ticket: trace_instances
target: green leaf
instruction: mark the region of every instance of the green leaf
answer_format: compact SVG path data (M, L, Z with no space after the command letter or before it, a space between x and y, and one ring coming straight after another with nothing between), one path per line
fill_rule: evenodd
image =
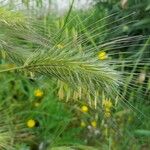
M143 136L149 136L150 138L150 130L138 129L139 130L135 130L134 132L136 135Z

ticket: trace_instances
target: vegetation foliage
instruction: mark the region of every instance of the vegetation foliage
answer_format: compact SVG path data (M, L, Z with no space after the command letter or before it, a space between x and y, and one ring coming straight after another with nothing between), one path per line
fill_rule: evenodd
M114 150L127 149L149 149L150 126L149 115L150 85L150 46L150 37L149 18L150 4L148 0L142 1L115 0L117 1L96 1L95 5L87 10L74 10L72 2L69 10L63 16L58 16L50 12L41 13L40 16L35 14L38 8L42 9L43 5L43 1L36 1L35 9L31 11L30 1L22 1L22 5L25 10L21 9L17 10L15 4L11 2L5 5L1 2L0 13L0 79L1 83L0 88L0 114L1 118L0 125L0 149L13 150L50 150L73 150L77 149L82 150L103 150L110 149Z

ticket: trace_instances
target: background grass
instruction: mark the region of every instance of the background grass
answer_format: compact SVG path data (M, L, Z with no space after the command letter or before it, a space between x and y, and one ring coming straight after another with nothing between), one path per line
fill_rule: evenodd
M14 66L22 64L24 58L40 46L46 51L56 46L63 52L66 46L66 52L70 51L74 49L78 51L93 52L96 57L99 50L107 52L109 58L108 60L112 66L123 74L123 84L117 88L117 93L112 93L108 96L102 91L96 100L96 107L92 95L90 98L85 94L80 98L78 98L78 93L65 83L44 75L35 75L30 72L20 72L16 70L0 73L0 109L1 113L0 132L0 149L13 150L50 150L73 150L77 149L82 150L128 150L148 150L150 147L150 133L149 129L150 125L149 116L150 88L150 70L149 65L150 61L149 36L150 30L149 25L150 21L149 16L149 8L150 4L148 0L142 1L133 1L127 2L127 6L122 6L120 1L108 1L104 2L98 1L93 8L85 11L74 11L70 10L66 15L58 17L50 13L39 17L35 16L35 21L30 22L36 34L29 34L31 31L30 26L26 20L26 15L19 13L12 13L8 9L0 8L0 27L1 70L12 69ZM138 36L138 38L116 43L106 46L101 46L111 40L123 36ZM105 117L105 108L101 102L106 99L112 95L111 101L113 106L110 111L111 117ZM5 50L13 50L15 58L16 62L8 61L8 56ZM32 118L36 123L33 128L28 128L27 123ZM38 89L42 91L43 95L38 98L34 92ZM88 112L82 112L82 106L88 106ZM26 56L22 59L17 59L21 55ZM96 126L91 125L94 120L96 122ZM29 8L28 1L26 1L27 8ZM28 30L21 30L25 27ZM142 38L138 35L144 35Z

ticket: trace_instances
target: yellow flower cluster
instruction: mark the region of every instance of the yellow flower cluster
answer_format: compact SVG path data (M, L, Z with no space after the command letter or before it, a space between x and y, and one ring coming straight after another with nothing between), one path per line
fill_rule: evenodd
M108 118L111 116L111 109L113 105L112 104L111 100L109 99L110 100L106 100L108 99L104 100L102 104L104 108L104 115L107 119Z
M88 106L84 105L81 107L81 112L86 113L90 110L89 109ZM96 128L97 127L97 123L94 119L93 121L90 122L92 123L90 123L93 128ZM87 126L86 123L87 122L81 121L80 126L82 127L86 127Z

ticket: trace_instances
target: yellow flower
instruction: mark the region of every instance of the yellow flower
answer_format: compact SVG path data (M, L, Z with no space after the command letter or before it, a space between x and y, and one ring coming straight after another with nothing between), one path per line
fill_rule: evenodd
M109 112L105 112L104 115L107 119L108 118L111 116L111 113Z
M100 60L104 60L107 59L107 55L106 52L101 52L103 51L99 52L98 57Z
M81 111L85 113L86 112L88 112L88 107L84 105L84 106L81 107Z
M64 45L63 44L59 44L58 43L57 48L62 49L64 48Z
M96 121L92 121L91 123L92 127L96 128L97 124L97 122Z
M80 125L81 127L85 127L86 125L87 124L83 121L81 121Z
M27 121L27 126L28 128L32 128L35 127L36 123L36 121L32 119L31 119Z
M111 100L109 99L108 101L107 99L102 102L104 103L102 103L106 110L107 107L107 110L111 108L113 106Z
M43 95L43 91L39 89L38 89L34 91L34 95L37 97L42 97Z

